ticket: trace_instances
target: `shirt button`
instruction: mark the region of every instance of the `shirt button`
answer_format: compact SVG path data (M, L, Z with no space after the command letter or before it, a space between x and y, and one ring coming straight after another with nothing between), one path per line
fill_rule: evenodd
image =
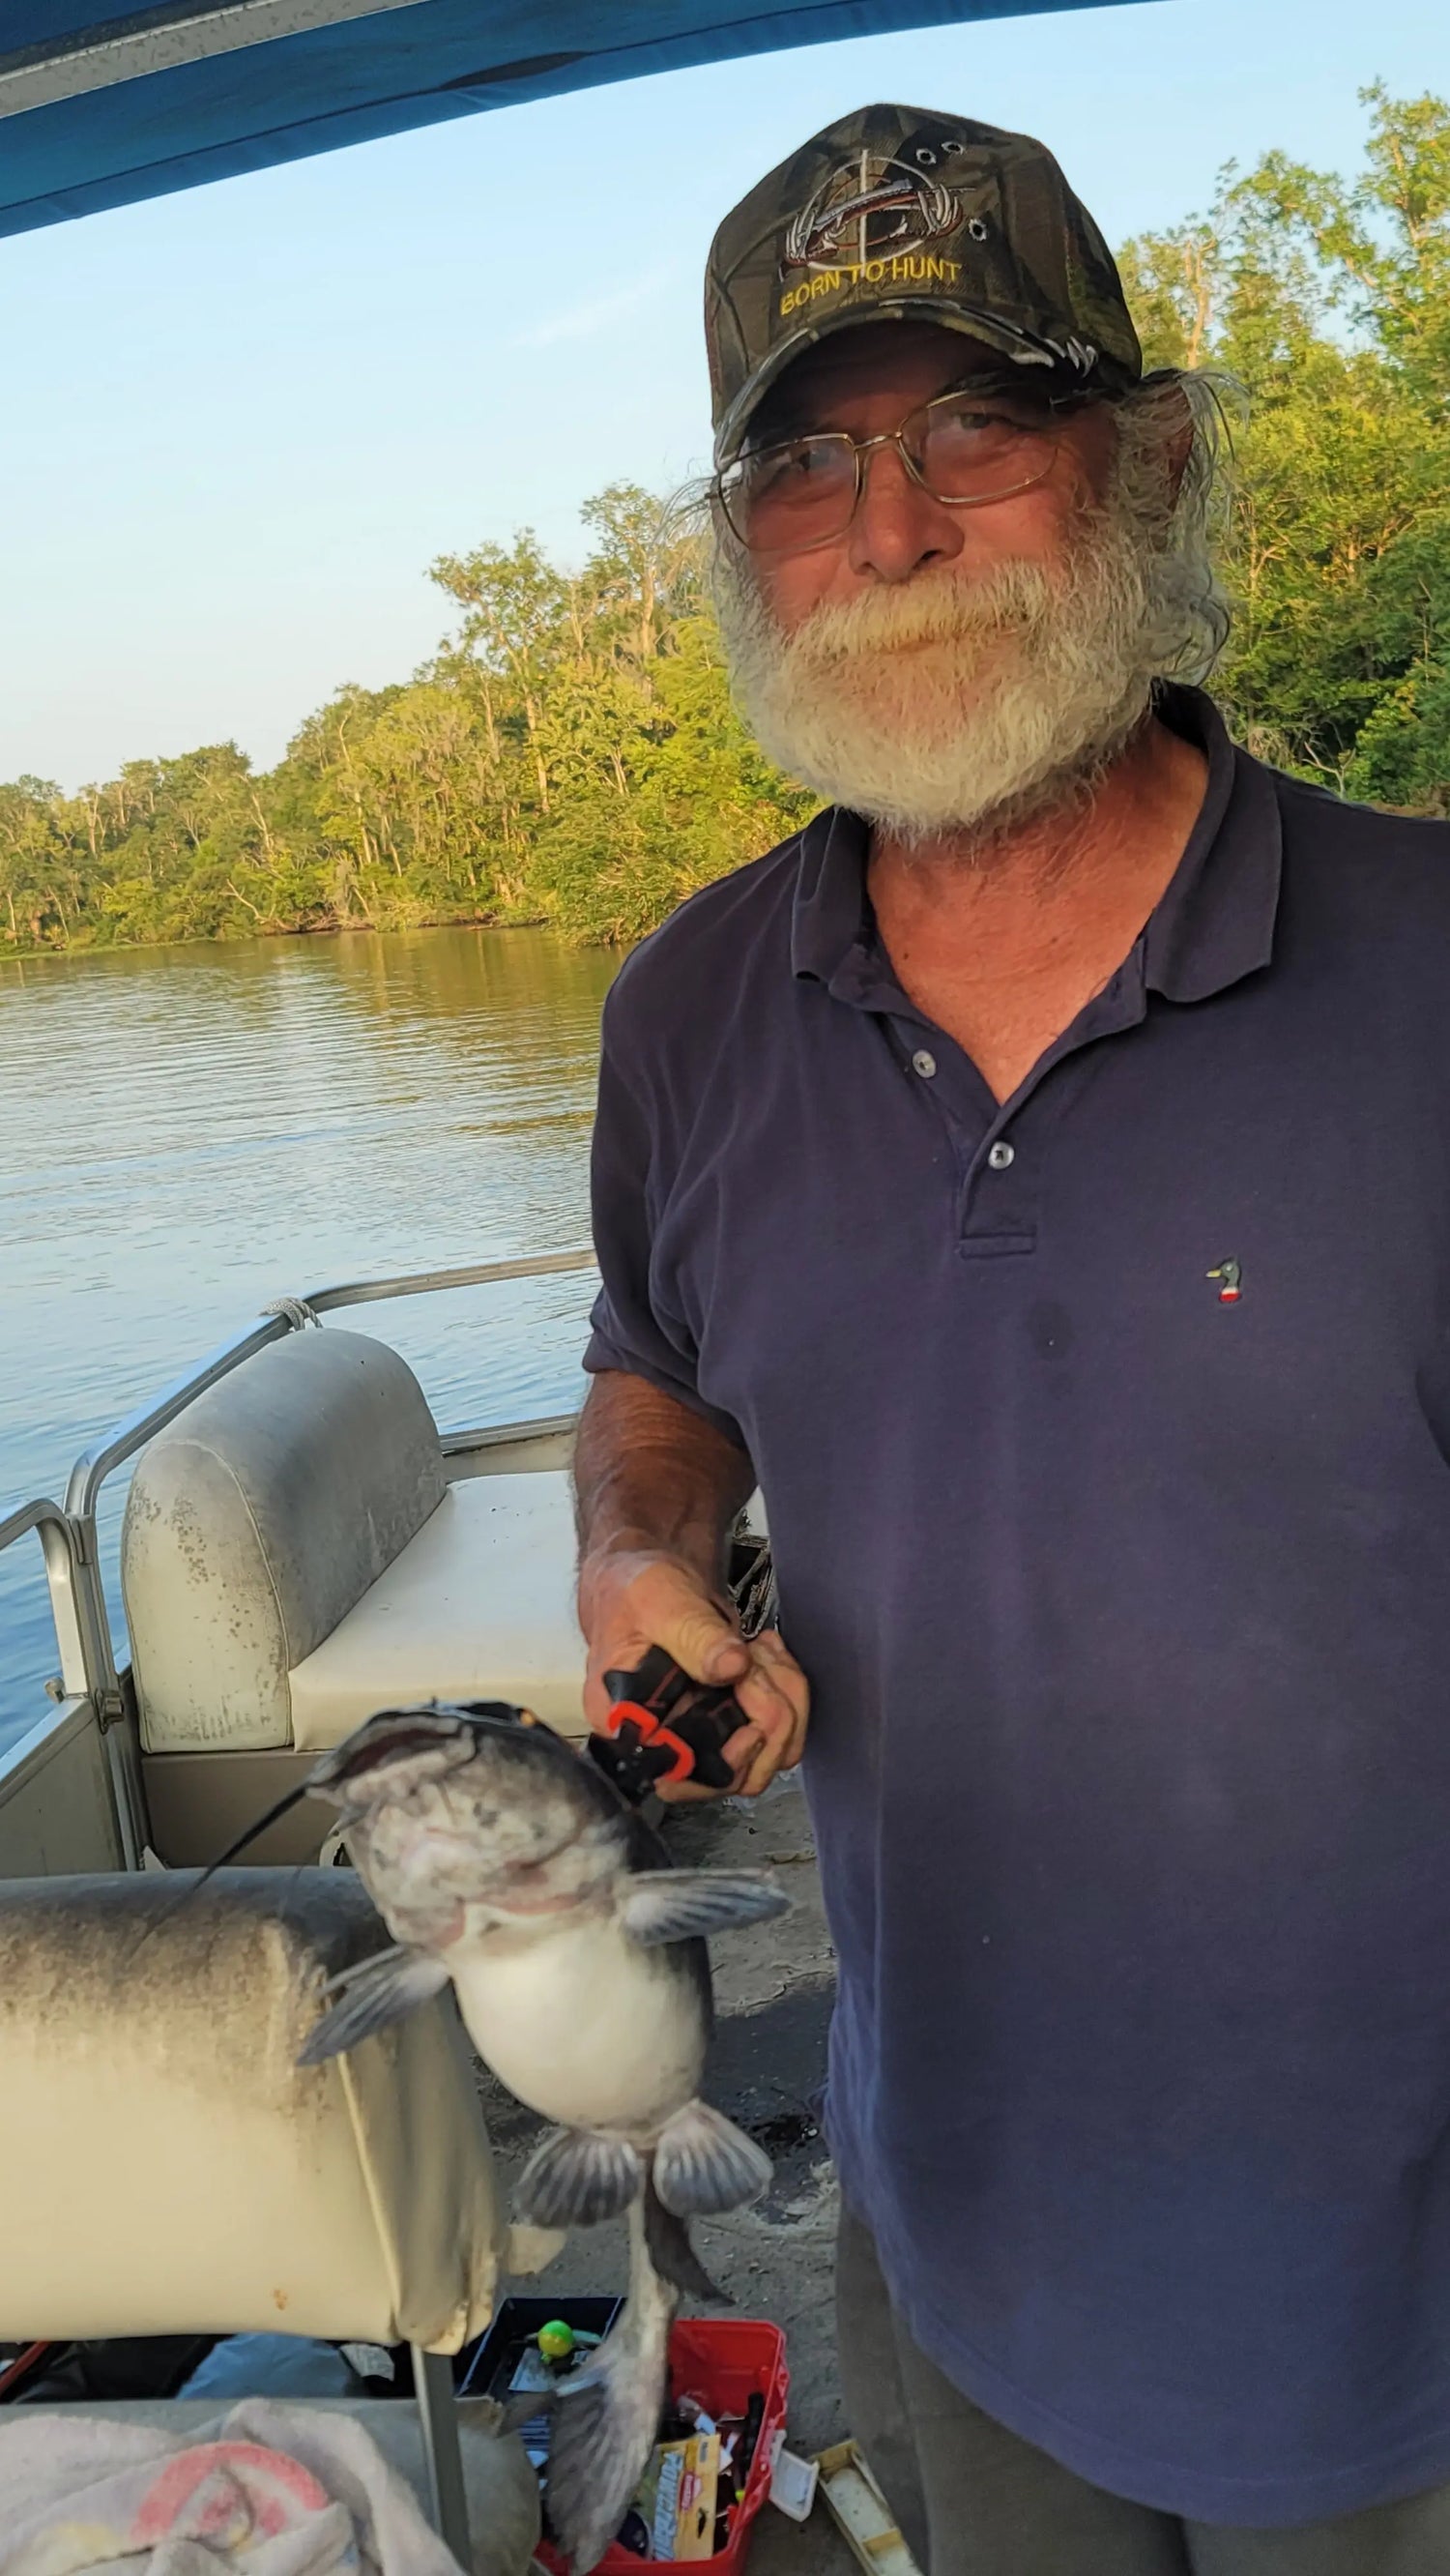
M995 1171L1007 1170L1015 1161L1015 1148L1009 1143L1003 1140L995 1143L990 1147L987 1159L990 1168Z
M913 1069L919 1077L929 1080L935 1076L937 1068L935 1056L927 1050L921 1049L914 1053L911 1060Z

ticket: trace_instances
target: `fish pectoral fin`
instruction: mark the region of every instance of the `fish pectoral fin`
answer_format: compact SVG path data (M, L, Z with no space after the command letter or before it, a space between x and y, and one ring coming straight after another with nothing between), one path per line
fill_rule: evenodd
M436 1995L449 1982L448 1971L435 1954L397 1946L342 1972L329 1990L337 1997L298 2053L298 2065L316 2065L350 2049Z
M771 2182L772 2166L764 2151L714 2107L696 2098L673 2117L663 2130L653 2154L653 2185L666 2211L681 2219L722 2214L757 2200Z
M644 2235L649 2258L659 2276L690 2298L724 2306L733 2305L731 2298L710 2278L694 2248L685 2221L666 2209L660 2200L650 2177L646 2181L643 2206Z
M561 2129L546 2137L530 2157L515 2186L513 2205L516 2223L547 2229L596 2224L623 2214L639 2194L644 2170L638 2153L629 2141L586 2130Z
M620 1919L627 1934L642 1945L653 1946L699 1937L777 1916L787 1910L791 1901L766 1872L745 1870L663 1870L643 1872L631 1879L620 1905Z

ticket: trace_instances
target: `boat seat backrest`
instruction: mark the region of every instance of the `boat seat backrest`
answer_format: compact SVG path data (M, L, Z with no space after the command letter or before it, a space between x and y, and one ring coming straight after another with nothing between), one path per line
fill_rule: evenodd
M233 1750L285 1747L293 1741L289 1673L328 1636L437 1509L447 1489L438 1431L417 1379L390 1346L362 1334L327 1329L297 1332L266 1348L197 1400L144 1450L135 1469L123 1525L120 1569L145 1743L153 1751L177 1744Z
M296 2053L323 2011L328 1977L386 1945L387 1935L355 1874L346 1870L227 1870L180 1904L175 1877L156 1872L4 1882L0 1894L0 2339L271 2331L454 2351L488 2321L506 2232L468 2054L452 2003L435 1999L339 2060L299 2069Z

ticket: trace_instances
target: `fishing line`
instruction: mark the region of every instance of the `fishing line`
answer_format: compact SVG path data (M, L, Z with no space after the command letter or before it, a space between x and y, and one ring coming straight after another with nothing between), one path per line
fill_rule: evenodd
M380 1759L407 1747L409 1718L461 1717L475 1734L510 1732L518 1725L539 1726L534 1713L499 1700L454 1704L431 1702L409 1709L379 1711L357 1731L360 1735L383 1719L399 1721L381 1745L369 1745L365 1750ZM251 1824L144 1927L127 1958L128 1967L151 1936L170 1922L201 1890L211 1878L315 1790L311 1776L290 1790ZM355 1739L349 1738L332 1756L328 1778L315 1780L319 1790L350 1766L362 1777L372 1764L355 1758L349 1766L337 1759ZM366 1803L340 1813L336 1829L344 1832L367 1813ZM436 1726L415 1730L419 1749L429 1749L439 1740Z
M304 1782L292 1789L262 1815L254 1820L223 1852L207 1865L143 1928L128 1957L129 1966L143 1945L201 1891L210 1879L264 1832L310 1794L310 1783Z

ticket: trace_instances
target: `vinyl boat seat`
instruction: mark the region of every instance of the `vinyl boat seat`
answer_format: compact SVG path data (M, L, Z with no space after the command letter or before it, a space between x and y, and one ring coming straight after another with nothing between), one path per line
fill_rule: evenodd
M0 2334L9 2340L271 2330L452 2352L488 2325L508 2235L462 2027L445 1997L318 2069L298 2067L296 2055L325 2008L327 1979L387 1946L387 1934L354 1872L229 1869L179 1905L176 1882L156 1871L9 1881L0 1886L0 2021L5 2077L0 2094Z
M364 2400L346 2410L384 2430L385 2446L473 2576L524 2576L538 2532L537 2484L520 2444L467 2425L461 2447L449 2358L491 2323L499 2275L553 2249L510 2232L496 2182L469 2051L451 1999L437 1998L348 2053L312 2069L297 2054L326 2007L328 1979L385 1947L388 1935L350 1871L225 1870L181 1905L172 1879L151 1871L0 1883L0 2335L9 2340L269 2332L412 2348L415 2402ZM222 2408L215 2398L187 2411L145 2410L181 2435Z
M306 1750L331 1746L379 1705L427 1696L448 1699L491 1697L521 1702L565 1733L583 1734L584 1651L573 1613L574 1522L567 1475L555 1471L478 1477L451 1484L419 1531L324 1640L289 1672L293 1743Z
M334 1744L379 1706L431 1697L520 1700L563 1731L581 1735L584 1650L573 1611L573 1530L567 1475L559 1469L449 1479L436 1426L414 1374L388 1345L352 1331L300 1331L265 1349L191 1405L139 1458L122 1529L122 1583L145 1754L315 1752Z

